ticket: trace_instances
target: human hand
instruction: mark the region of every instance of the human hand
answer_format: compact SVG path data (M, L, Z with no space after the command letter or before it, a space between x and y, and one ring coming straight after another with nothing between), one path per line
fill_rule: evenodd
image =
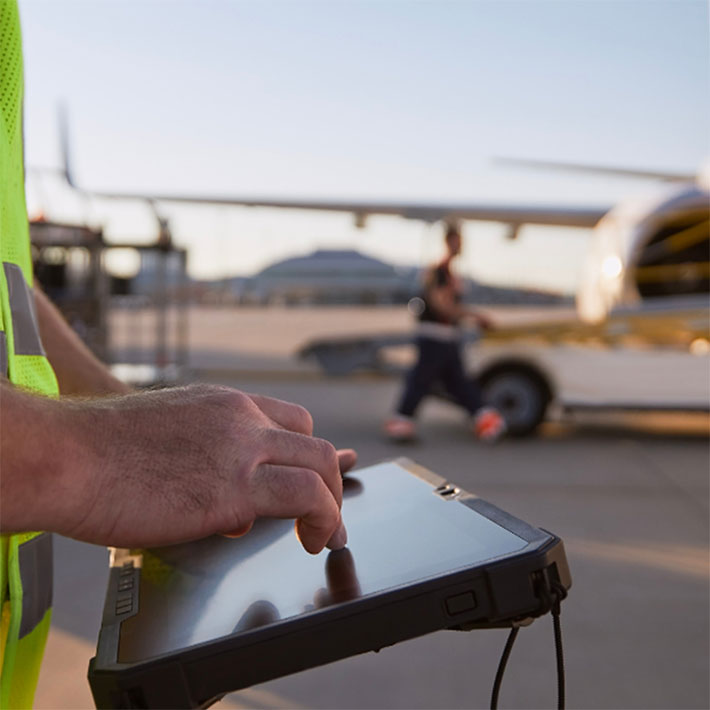
M495 327L494 323L491 319L486 316L479 313L474 314L474 318L478 326L483 330L493 330Z
M287 402L217 386L199 385L102 400L71 401L62 405L62 423L77 455L62 464L62 487L66 493L55 531L88 542L126 547L160 546L199 538L216 533L245 534L257 517L296 518L296 533L307 551L317 554L326 544L333 549L344 547L347 537L341 518L342 490L341 472L354 465L356 455L351 449L338 453L329 442L312 436L312 418L305 408Z

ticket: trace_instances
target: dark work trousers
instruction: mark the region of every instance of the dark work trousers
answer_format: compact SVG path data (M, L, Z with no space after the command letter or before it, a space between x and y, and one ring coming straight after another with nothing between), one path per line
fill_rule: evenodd
M448 393L472 415L481 407L481 396L477 382L472 378L468 378L464 372L461 354L461 345L459 341L440 340L421 336L416 339L419 354L417 363L407 375L404 392L399 406L397 410L399 414L409 417L413 416L422 399L429 393L433 385L438 381L442 383Z

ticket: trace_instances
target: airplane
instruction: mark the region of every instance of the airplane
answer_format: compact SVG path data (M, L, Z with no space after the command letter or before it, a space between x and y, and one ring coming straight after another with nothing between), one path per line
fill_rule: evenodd
M521 227L528 224L592 228L591 246L576 298L580 322L529 326L494 332L472 347L471 365L484 389L484 396L505 413L510 433L522 435L535 431L553 402L567 410L590 407L636 409L708 410L709 406L710 372L706 356L710 351L710 163L695 175L594 165L499 158L497 162L537 169L579 171L601 175L646 178L670 183L660 196L598 207L571 207L505 204L303 200L214 195L90 191L77 183L71 168L67 124L63 113L60 127L64 169L60 171L69 186L90 197L114 200L143 200L154 209L164 237L168 230L156 207L161 203L172 203L330 211L353 214L357 225L363 228L369 215L393 215L426 222L494 221L509 225L509 237L515 240ZM350 368L381 366L380 351L413 338L379 336L312 343L302 351L317 358L325 369L342 374Z
M161 238L169 238L167 223L156 208L161 203L231 206L351 213L358 227L364 227L368 217L379 215L397 216L427 223L471 221L499 222L508 226L507 238L516 239L523 224L591 228L593 232L591 249L577 296L578 314L586 322L600 322L616 304L637 302L640 295L664 288L695 291L699 284L710 284L710 257L708 245L708 210L710 203L710 160L695 174L510 158L495 158L497 164L539 169L573 171L606 176L643 178L671 183L660 198L593 207L586 206L532 205L387 201L356 201L281 199L270 197L161 193L111 192L92 190L78 184L72 169L67 113L61 105L58 118L63 168L59 171L68 185L85 196L111 200L139 200L151 205L158 220Z

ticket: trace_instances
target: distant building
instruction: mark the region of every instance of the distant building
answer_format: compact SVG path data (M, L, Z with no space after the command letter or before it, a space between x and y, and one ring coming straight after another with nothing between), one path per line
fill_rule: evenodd
M311 254L287 259L271 265L242 284L242 301L263 304L388 304L406 303L418 289L417 270L410 268L400 269L377 259L353 250L317 250Z
M416 267L397 267L354 250L320 250L309 254L276 262L252 277L235 276L213 281L195 282L193 290L194 297L202 303L222 304L295 305L327 305L332 304L381 305L406 304L410 298L422 292L422 270ZM485 285L464 277L464 299L466 303L486 305L549 305L572 304L572 297L531 290Z

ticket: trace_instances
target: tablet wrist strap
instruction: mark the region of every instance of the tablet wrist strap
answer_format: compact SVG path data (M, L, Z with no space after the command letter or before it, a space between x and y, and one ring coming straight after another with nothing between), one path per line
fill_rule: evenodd
M558 710L565 710L565 674L560 616L561 612L561 602L567 597L567 590L559 583L553 581L550 592L544 593L543 603L548 604L552 615L556 655ZM520 628L519 626L514 626L509 633L497 670L491 697L491 710L497 710L500 690L505 669L514 643Z

